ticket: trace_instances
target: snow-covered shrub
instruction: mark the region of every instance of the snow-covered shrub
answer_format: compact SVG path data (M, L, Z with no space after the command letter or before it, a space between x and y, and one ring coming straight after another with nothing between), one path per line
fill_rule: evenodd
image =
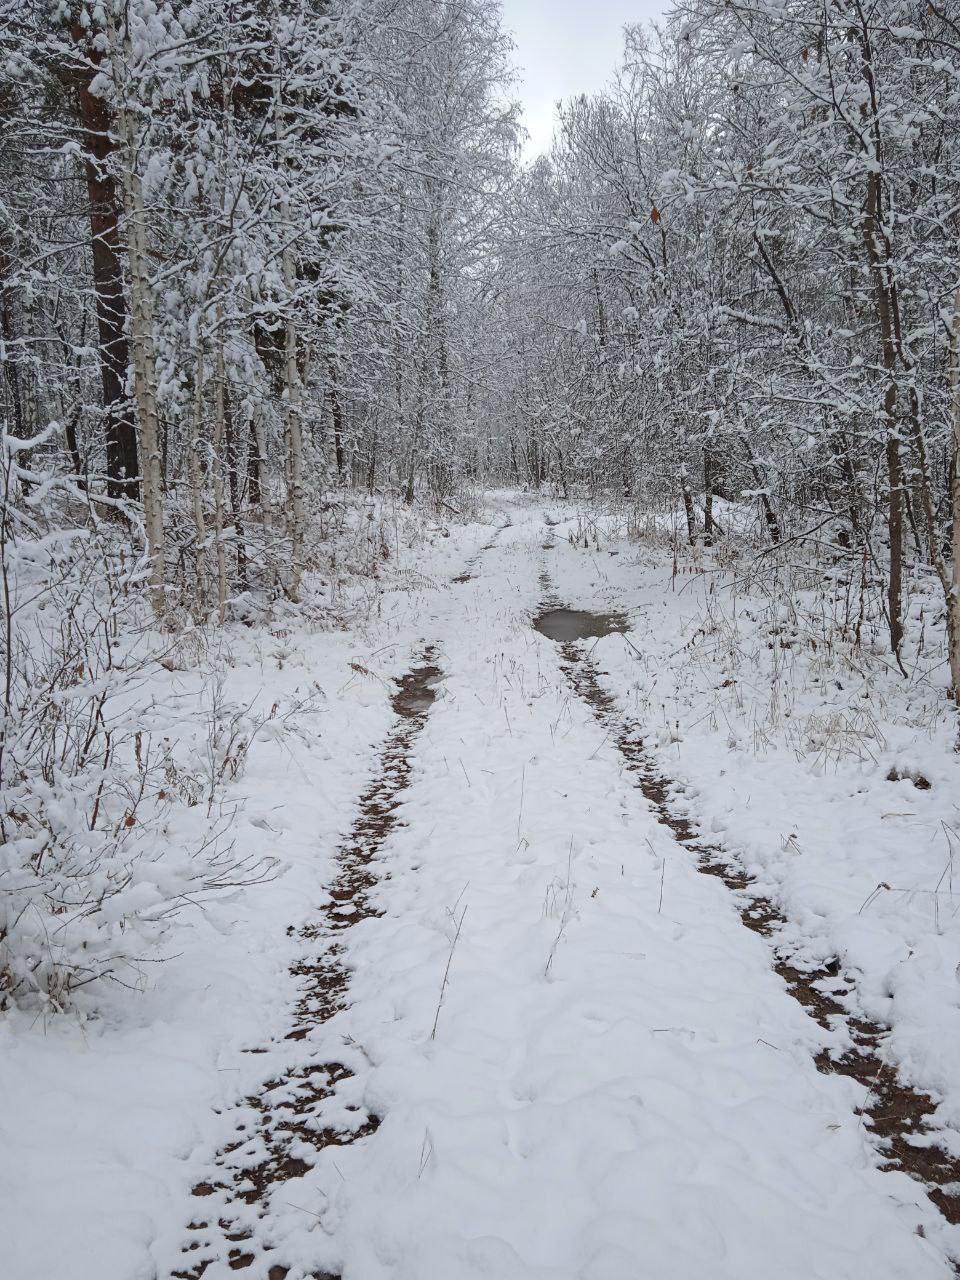
M139 587L144 570L128 550L122 528L95 521L51 532L24 503L18 511L9 500L3 504L0 540L0 581L4 602L2 731L0 741L0 1010L11 1003L56 1010L74 1002L77 992L105 979L136 986L144 959L155 957L175 915L204 895L261 879L273 872L271 859L238 859L230 839L229 818L207 817L191 824L189 838L175 841L170 834L171 819L184 798L169 786L170 754L162 745L164 718L150 689L170 639L149 628ZM206 798L211 779L203 778L200 793Z

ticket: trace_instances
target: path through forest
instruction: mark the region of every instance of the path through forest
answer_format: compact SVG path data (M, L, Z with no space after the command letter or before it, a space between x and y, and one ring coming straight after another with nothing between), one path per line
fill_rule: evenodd
M211 1152L179 1273L221 1280L239 1270L257 1280L343 1275L344 1280L676 1278L944 1277L952 1273L942 1250L949 1229L919 1183L901 1171L881 1171L882 1154L861 1115L869 1072L834 1074L817 1068L851 1050L850 1026L810 995L815 983L791 982L754 919L764 911L743 899L744 877L700 873L718 854L694 840L695 826L671 814L669 788L643 757L637 734L599 683L605 641L555 644L531 625L544 606L578 602L597 574L597 560L574 551L541 504L515 501L503 507L501 532L417 616L411 659L427 653L434 699L402 706L341 857L341 873L325 909L303 930L302 999L285 1033L260 1046L268 1066L261 1091L224 1120L229 1157ZM336 998L313 998L322 973L335 974ZM362 874L342 874L357 848L362 832ZM938 1155L939 1180L952 1181L953 1165Z

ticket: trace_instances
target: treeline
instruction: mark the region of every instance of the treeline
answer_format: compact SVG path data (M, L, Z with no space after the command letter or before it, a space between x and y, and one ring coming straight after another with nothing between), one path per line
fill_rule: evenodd
M148 548L152 601L160 614L186 607L203 618L252 585L298 597L316 495L338 484L428 489L437 502L447 500L476 461L471 444L480 407L469 359L482 326L485 262L514 166L516 122L506 91L509 48L494 8L480 0L197 0L179 5L135 0L51 4L30 0L3 0L0 10L0 304L2 323L0 410L7 437L4 517L8 542L39 519L38 493L98 520L114 513Z
M350 553L359 572L376 573L385 551L383 504L367 510L343 492L349 485L450 506L480 459L474 446L484 409L476 365L489 310L483 301L515 166L516 115L506 92L509 45L484 0L90 0L0 0L0 997L0 1012L12 1004L46 1012L96 1005L105 982L139 988L182 911L275 875L273 857L236 849L232 808L219 802L263 725L311 714L311 694L259 713L225 699L218 644L207 646L211 621L274 619L317 597ZM194 697L159 708L169 689L158 666L195 673Z
M622 66L607 93L566 103L553 153L528 175L518 223L525 238L514 256L510 305L516 338L507 397L509 464L517 477L653 499L667 494L686 515L688 537L709 542L722 527L715 496L753 500L770 544L808 535L838 555L865 561L880 580L891 649L899 657L904 640L904 578L917 572L939 578L947 607L953 684L960 691L960 488L956 460L960 428L960 22L954 9L934 1L696 0L678 7L658 35L628 28Z
M0 0L0 322L0 417L5 423L3 543L44 531L39 512L70 507L66 524L115 516L135 549L145 545L154 611L219 617L250 590L298 599L316 511L331 488L350 485L457 508L457 489L480 477L626 497L639 505L675 502L693 542L724 534L723 499L750 500L770 545L812 539L868 574L899 662L910 581L930 575L944 591L954 690L960 690L960 481L955 460L960 429L960 19L939 0L690 0L653 33L628 27L621 66L606 93L565 103L552 154L520 169L508 43L491 0L209 0L51 5Z

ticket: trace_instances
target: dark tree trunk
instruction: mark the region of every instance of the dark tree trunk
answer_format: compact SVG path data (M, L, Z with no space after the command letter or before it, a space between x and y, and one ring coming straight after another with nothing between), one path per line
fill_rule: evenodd
M262 503L261 478L261 461L253 417L251 415L249 423L247 449L247 481L250 505L259 507Z
M229 386L225 384L223 388L224 428L224 437L230 505L235 532L238 580L241 590L247 590L248 586L245 539L245 533L242 520L235 428L229 391Z
M129 354L120 231L121 203L116 182L109 165L116 145L111 133L111 117L106 103L90 91L91 76L77 87L78 108L85 141L85 170L89 211L103 401L106 418L107 493L112 498L137 498L140 492L137 434L132 405L126 394Z
M689 544L694 545L696 541L696 519L693 498L688 479L685 465L681 465L680 472L680 485L684 505L687 527Z
M714 463L712 449L705 446L703 454L704 500L704 526L703 541L705 546L712 546L714 539L714 518L713 511L714 489Z
M10 351L13 341L13 329L7 292L3 282L9 270L10 263L5 253L0 249L0 332L6 352L6 359L2 362L14 431L18 438L23 438L24 417L18 363Z
M343 441L343 417L342 404L336 384L331 383L331 405L336 468L339 482L343 482L345 467Z
M372 496L375 486L377 456L378 444L378 437L375 433L371 442L368 456L367 471L367 487L368 491Z
M888 428L885 448L888 474L888 533L890 552L890 571L888 583L887 600L890 642L892 652L899 659L903 638L902 605L903 519L903 496L901 463L898 439L894 431ZM887 411L892 412L892 404Z
M79 483L82 488L86 488L86 480L85 469L78 445L77 428L82 412L81 406L77 404L65 424L66 441L72 464Z
M882 192L878 173L871 171L867 177L867 210L861 227L868 260L874 274L883 366L886 377L883 399L883 414L888 482L888 531L890 562L887 596L888 619L891 650L899 663L903 637L902 600L902 577L904 530L904 479L897 418L898 387L896 377L897 355L889 285L890 275L887 265L882 259L877 239L877 230L882 216Z

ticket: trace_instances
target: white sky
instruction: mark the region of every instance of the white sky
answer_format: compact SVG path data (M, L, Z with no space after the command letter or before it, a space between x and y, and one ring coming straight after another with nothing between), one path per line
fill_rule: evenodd
M501 0L505 28L512 31L517 45L516 58L522 79L518 89L524 105L525 125L531 136L526 151L531 158L547 148L552 135L556 101L577 93L598 91L608 81L622 48L621 28L628 22L646 22L660 16L668 6L667 0Z

